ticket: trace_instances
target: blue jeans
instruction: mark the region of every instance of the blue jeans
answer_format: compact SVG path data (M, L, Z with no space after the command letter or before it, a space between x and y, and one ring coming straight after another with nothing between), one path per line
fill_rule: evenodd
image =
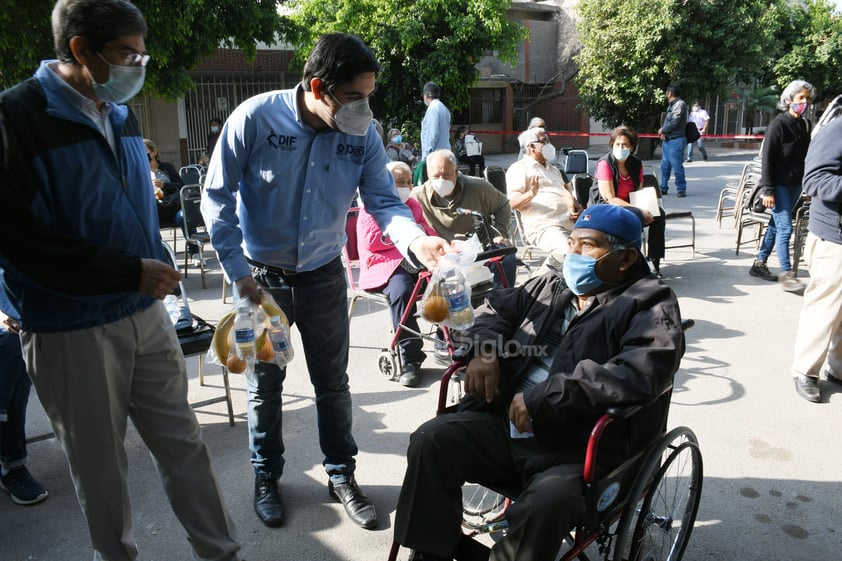
M291 323L297 325L302 338L304 354L311 382L314 387L319 441L324 457L323 464L333 483L343 483L355 472L355 457L359 450L352 435L352 407L347 370L349 351L349 323L347 301L347 288L341 259L337 259L314 271L289 275L282 275L253 267L253 274L258 283L268 289ZM257 384L248 383L248 418L251 459L256 475L282 476L285 450L282 433L282 392L286 371L273 364L259 363L257 367ZM299 356L295 363L300 365L302 360Z
M27 405L31 384L22 355L20 339L19 335L10 332L4 328L0 328L0 464L9 469L26 464L27 454L25 428Z
M684 155L687 143L685 136L663 141L662 146L661 177L660 188L662 192L668 192L668 184L673 168L675 172L675 183L678 192L685 192L687 187L684 166Z
M781 272L791 271L789 245L793 227L792 220L792 211L801 194L801 186L792 187L781 185L774 185L774 192L775 201L772 211L772 215L767 228L757 257L758 261L766 262L773 249L777 251Z
M696 142L692 143L688 143L687 159L692 160L693 155L693 151L694 145L697 146L702 155L705 160L707 159L707 153L705 147L704 149L704 144L703 137L700 137Z

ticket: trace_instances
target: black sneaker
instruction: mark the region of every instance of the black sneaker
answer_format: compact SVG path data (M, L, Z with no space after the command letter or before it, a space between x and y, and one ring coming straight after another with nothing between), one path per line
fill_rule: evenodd
M761 278L768 281L774 282L778 282L778 277L770 272L765 262L756 260L750 269L749 274L755 277Z
M420 363L406 363L403 364L399 378L399 383L404 386L409 387L413 387L417 385L419 381Z
M11 470L5 475L0 475L0 489L8 493L14 503L21 505L32 505L41 502L47 498L48 494L45 488L36 481L31 475L25 466L19 466Z

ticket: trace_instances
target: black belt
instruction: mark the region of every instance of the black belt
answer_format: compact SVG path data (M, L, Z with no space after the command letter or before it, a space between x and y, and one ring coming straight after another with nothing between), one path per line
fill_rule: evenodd
M273 266L269 265L247 258L245 259L252 267L263 269L266 271L283 276L289 276L302 275L310 273L315 273L323 268L331 265L335 262L340 260L340 256L324 265L313 270L309 271L301 271L301 272Z
M666 140L672 140L684 137L686 135L680 134L678 135L673 136L669 137L666 137Z
M256 268L260 268L273 273L285 276L293 276L298 274L298 272L294 270L290 270L265 264L248 258L245 260L252 266Z

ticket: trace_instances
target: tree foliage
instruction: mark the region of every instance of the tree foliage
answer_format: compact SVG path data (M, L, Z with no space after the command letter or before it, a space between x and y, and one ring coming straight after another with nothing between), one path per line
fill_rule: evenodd
M835 13L833 5L826 0L806 0L803 4L782 2L776 6L775 17L775 48L770 57L765 75L768 85L777 85L781 90L793 80L802 79L814 84L818 91L818 99L827 101L842 93L842 17Z
M300 67L318 36L328 32L348 32L357 35L371 47L383 67L378 77L378 90L371 103L376 116L386 120L386 124L400 126L405 133L414 138L424 107L420 100L423 83L434 81L442 87L442 99L452 111L466 109L470 102L470 90L480 77L475 64L485 52L494 51L499 59L509 63L517 61L517 45L526 35L526 29L505 17L512 0L394 0L390 2L379 0L301 0L292 6L297 30L290 38L298 50L297 63Z
M577 28L583 45L578 59L580 70L577 80L581 100L592 116L610 127L623 123L636 128L642 133L651 133L658 129L660 113L666 108L665 87L673 82L681 84L684 100L724 93L731 88L737 75L755 73L763 66L765 52L772 38L767 25L768 0L580 0L578 6L580 18Z
M253 0L246 2L235 0L136 0L135 3L144 15L149 29L145 46L150 56L144 93L153 93L165 98L175 98L189 91L194 85L186 73L219 47L234 47L242 49L250 60L256 55L257 42L273 44L284 31L284 20L278 13L279 0ZM54 0L6 0L0 14L0 87L6 88L32 75L42 59L55 58L50 22Z

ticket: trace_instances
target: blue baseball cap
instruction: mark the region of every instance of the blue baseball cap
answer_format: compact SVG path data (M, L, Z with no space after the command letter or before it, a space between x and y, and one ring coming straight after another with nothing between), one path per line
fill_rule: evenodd
M582 212L573 228L593 229L616 237L639 249L641 245L641 234L643 225L635 213L623 207L609 204L598 204L589 207Z

